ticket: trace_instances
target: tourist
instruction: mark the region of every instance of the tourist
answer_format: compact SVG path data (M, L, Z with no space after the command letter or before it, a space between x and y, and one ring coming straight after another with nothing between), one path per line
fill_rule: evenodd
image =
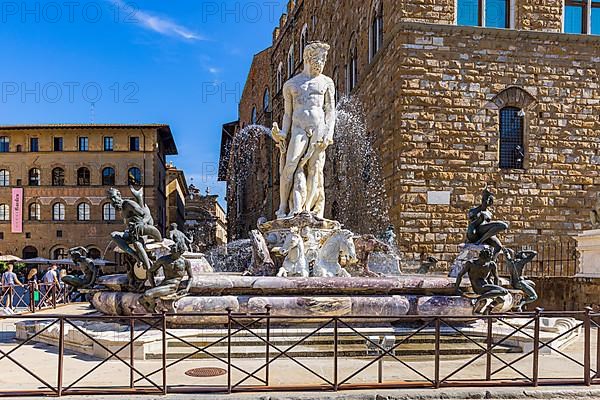
M5 306L6 307L12 309L13 307L13 293L15 285L24 286L19 280L17 276L13 271L13 265L8 263L7 270L2 274L1 281L2 288L6 295L7 300Z
M26 282L31 288L32 286L34 291L38 289L38 279L37 275L38 271L37 268L33 267L28 273L26 277Z
M67 275L67 271L66 269L62 269L59 271L58 278L58 282L61 287L65 286L64 285L63 278L64 277Z
M46 273L44 274L43 279L44 285L45 283L48 287L49 286L53 284L57 285L59 283L58 276L56 271L57 269L57 265L53 264L48 269Z

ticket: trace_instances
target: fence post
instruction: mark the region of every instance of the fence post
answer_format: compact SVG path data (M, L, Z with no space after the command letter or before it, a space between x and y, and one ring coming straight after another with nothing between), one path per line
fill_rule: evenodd
M35 289L34 282L28 282L29 292L29 309L31 313L35 313L35 292L34 294Z
M534 329L534 341L533 346L534 344L533 355L533 386L537 387L539 382L539 358L540 336L540 316L543 309L541 308L536 308L535 314Z
M435 388L440 388L441 384L440 379L440 350L441 322L439 317L435 317L435 349L434 372L434 378Z
M8 296L7 301L7 309L8 307L11 311L12 310L14 309L13 305L14 299L14 286L9 286Z
M60 326L59 330L59 334L58 367L57 392L58 398L62 396L63 385L64 353L64 317L60 317L59 322Z
M231 344L232 322L232 309L229 307L226 308L228 321L227 324L228 328L227 339L227 390L230 395L232 392L232 379L231 375L232 371L231 364Z
M338 334L339 336L338 329L338 318L334 316L334 365L333 369L334 377L333 381L334 385L334 391L338 391L338 338L339 340Z
M133 389L134 387L134 326L135 322L134 318L130 318L130 354L129 352L130 360L130 388Z
M585 307L584 328L584 381L585 385L590 386L591 384L591 361L590 357L591 347L591 325L590 314L593 308L589 307Z
M271 305L267 304L265 307L267 316L266 319L266 360L265 381L267 386L270 386L269 382L270 380L270 366L269 362L270 358L270 321Z
M166 334L167 326L166 313L163 311L161 316L162 320L162 368L163 390L163 395L166 395L168 391L167 382L167 368L166 364L167 362L167 345Z
M492 336L493 332L492 330L493 326L493 322L492 318L487 318L487 338L486 342L487 346L486 359L486 381L491 381L492 363L492 343L493 339Z
M600 327L597 322L595 322L597 335L596 338L596 374L594 375L594 379L598 378L600 374Z
M56 290L57 286L54 282L52 285L52 305L55 310L56 307Z

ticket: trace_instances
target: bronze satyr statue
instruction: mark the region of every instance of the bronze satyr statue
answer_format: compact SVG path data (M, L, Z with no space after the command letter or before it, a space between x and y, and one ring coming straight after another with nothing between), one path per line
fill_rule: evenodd
M143 197L143 189L136 191L133 187L129 187L136 201L127 199L123 199L119 190L112 188L108 190L108 197L115 208L120 211L127 229L123 232L116 231L110 234L112 238L119 248L129 255L135 258L144 268L147 272L151 267L151 262L145 249L144 235L150 237L158 242L163 240L160 231L154 226L154 222L148 207L144 202Z
M192 239L188 237L185 233L179 230L177 223L172 223L170 226L169 235L169 239L173 241L183 247L187 251L191 251L191 245L193 241Z
M493 259L493 252L488 246L481 250L478 258L474 260L470 260L466 262L456 278L455 289L458 294L464 294L460 286L463 275L468 274L471 284L472 289L476 295L478 295L476 304L474 310L475 313L483 313L494 308L498 305L503 304L505 296L509 294L508 290L499 285L499 280L496 263Z
M78 265L83 273L83 277L80 277L69 275L63 277L62 280L65 284L69 285L77 289L87 289L93 287L99 274L99 269L95 264L93 259L87 257L88 253L87 249L83 247L75 247L68 250L70 256L74 263Z
M493 247L493 257L494 259L503 248L502 242L495 235L508 229L508 223L499 221L492 221L493 214L487 209L493 205L494 197L491 191L486 187L483 191L482 196L482 200L480 205L469 210L468 215L469 223L467 231L467 243L482 244Z
M183 256L185 249L181 245L176 243L171 246L171 253L159 258L149 270L150 280L152 288L145 291L140 302L149 313L156 313L156 299L174 299L182 297L188 294L192 284L193 272L190 263ZM163 269L164 279L160 284L156 285L156 272L161 268ZM179 291L179 286L187 274L188 279L186 288Z
M525 297L520 302L517 307L519 312L523 311L523 306L534 302L539 298L535 289L535 283L523 276L523 272L525 265L532 261L537 256L537 252L532 250L520 251L515 256L514 251L509 249L508 251L507 261L509 266L511 278L511 286L515 289L523 291Z

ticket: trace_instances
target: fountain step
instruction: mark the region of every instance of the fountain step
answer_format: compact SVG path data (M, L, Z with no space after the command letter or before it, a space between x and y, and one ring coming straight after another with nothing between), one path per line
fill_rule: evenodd
M194 348L188 344L199 347L202 347L211 345L211 348L224 347L228 346L226 340L216 343L214 343L226 336L215 337L210 339L206 337L194 338L184 338L185 342L175 339L168 341L168 348ZM405 340L402 346L412 345L416 344L420 345L431 344L433 349L435 342L435 336L427 335L422 336L416 335L407 340L407 336L385 334L365 334L366 337L372 337L395 336L396 344ZM246 346L257 346L264 345L265 342L255 336L243 336L235 335L231 341L231 346L239 347ZM333 345L334 341L333 336L315 335L306 339L301 343L304 345ZM353 335L338 335L338 345L346 345L365 344L367 339L357 334ZM270 342L276 346L288 346L303 339L306 335L300 336L293 336L283 337L270 337ZM463 336L440 336L440 342L441 346L465 343L473 343ZM485 343L485 338L481 337L471 337L472 340L478 343ZM264 339L265 336L257 335Z
M227 346L225 341L225 346L214 346L206 350L208 354L192 347L177 347L169 346L167 352L167 359L180 359L186 357L192 359L209 359L214 357L227 358ZM333 357L334 353L333 345L311 345L299 344L286 353L291 357ZM480 354L486 347L482 344L483 348L472 342L453 343L451 347L441 345L440 352L441 356L464 356ZM394 352L397 357L414 357L419 359L425 356L432 356L436 353L433 344L424 347L422 343L403 343ZM232 346L231 358L264 358L266 354L266 344L255 346L251 345L243 346ZM338 344L338 356L343 357L363 357L372 358L373 354L368 349L365 341L359 344ZM517 353L522 352L520 348L499 345L494 348L494 353ZM150 352L146 354L146 359L162 359L162 352ZM294 345L293 341L282 346L275 345L282 351ZM280 353L271 346L270 353L272 358Z

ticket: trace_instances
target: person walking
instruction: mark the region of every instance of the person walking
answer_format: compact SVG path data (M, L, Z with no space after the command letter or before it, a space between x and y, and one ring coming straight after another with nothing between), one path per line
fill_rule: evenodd
M42 284L43 290L41 290L42 296L40 299L40 306L49 306L48 301L51 301L52 297L53 290L58 290L59 281L57 271L58 266L54 264L49 267L47 271L42 278L43 282Z
M29 290L33 292L30 296L30 302L33 302L32 306L35 307L35 303L39 301L39 291L38 276L38 272L37 268L33 267L28 273L26 277L26 283Z
M44 275L43 278L43 282L49 286L52 284L58 284L59 282L58 276L56 271L58 266L54 264L49 267L47 271Z
M13 294L15 286L24 286L19 280L17 276L13 271L14 266L12 264L8 264L7 269L2 275L1 280L2 288L4 293L6 293L6 302L5 307L11 309L13 308Z

